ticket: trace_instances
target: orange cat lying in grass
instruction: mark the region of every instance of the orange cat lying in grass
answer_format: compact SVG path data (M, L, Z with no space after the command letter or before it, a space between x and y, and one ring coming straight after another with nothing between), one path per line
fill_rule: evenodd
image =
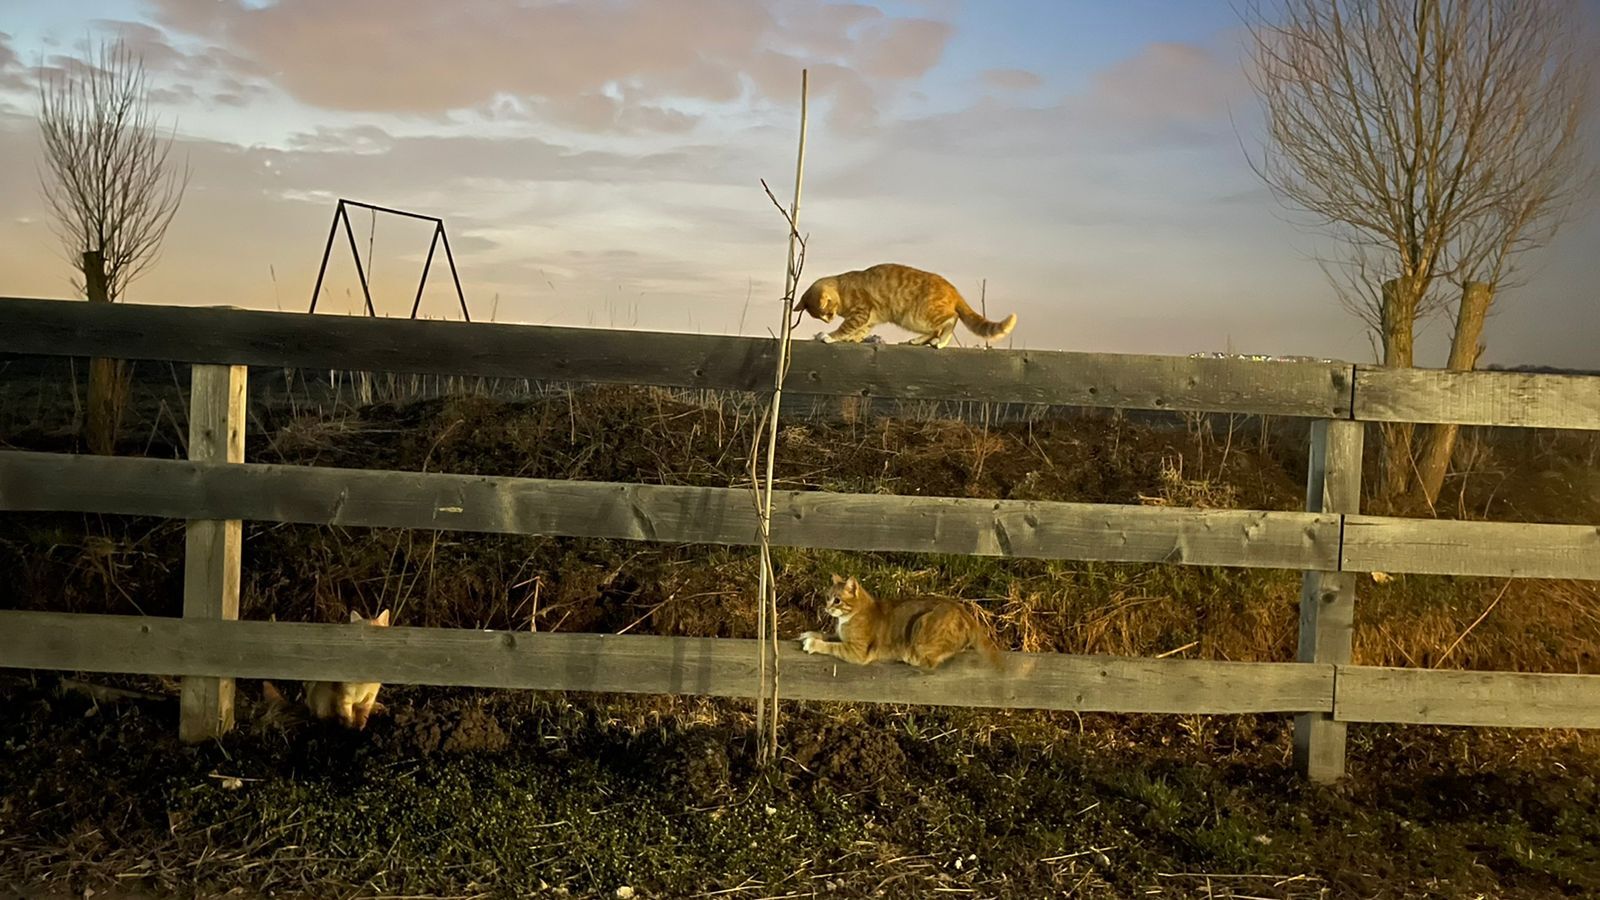
M381 682L311 682L306 685L303 701L315 718L326 720L335 719L348 728L363 731L373 711L382 711L383 707L376 701ZM374 627L388 627L390 618L388 610L383 610L374 618L366 619L353 610L350 614L350 624L364 624ZM264 682L263 693L270 706L283 707L288 702L271 682Z
M970 648L979 650L994 668L1003 670L1003 658L995 643L967 603L958 600L924 597L887 601L872 597L853 576L847 579L834 574L825 611L836 620L837 642L820 632L806 632L800 639L804 652L831 655L852 663L865 664L881 661L902 661L921 668L935 668L956 654Z
M989 321L970 307L951 283L939 275L898 264L886 263L817 280L802 295L793 307L827 323L837 315L845 320L832 334L819 334L819 339L829 342L862 342L877 323L892 323L919 335L906 343L942 348L951 340L957 319L981 339L1001 338L1012 330L1017 320L1013 313L1000 322Z

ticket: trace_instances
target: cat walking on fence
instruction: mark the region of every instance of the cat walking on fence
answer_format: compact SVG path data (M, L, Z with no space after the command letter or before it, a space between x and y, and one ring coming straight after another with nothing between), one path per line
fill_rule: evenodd
M833 333L819 333L818 339L827 342L862 342L878 323L892 323L919 335L906 343L943 348L951 339L958 319L977 336L990 341L1008 335L1017 323L1015 313L998 322L986 319L970 307L950 282L939 275L898 264L886 263L817 280L797 300L794 308L826 323L838 315L844 320Z

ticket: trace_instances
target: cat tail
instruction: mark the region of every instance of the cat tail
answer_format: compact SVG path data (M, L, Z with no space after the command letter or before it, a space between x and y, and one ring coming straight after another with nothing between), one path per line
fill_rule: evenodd
M980 338L991 339L1003 337L1011 332L1016 323L1016 314L1010 314L1005 319L998 322L986 319L962 299L958 298L956 302L956 313L967 329Z

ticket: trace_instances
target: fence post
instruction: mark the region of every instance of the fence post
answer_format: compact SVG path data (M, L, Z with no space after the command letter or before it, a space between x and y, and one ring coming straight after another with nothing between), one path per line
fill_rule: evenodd
M1364 425L1360 422L1340 420L1316 420L1311 426L1306 507L1308 512L1350 514L1359 513ZM1341 665L1351 662L1355 581L1355 572L1309 571L1303 574L1297 661ZM1316 782L1332 782L1344 775L1346 724L1333 719L1331 713L1297 714L1294 725L1294 757L1299 772ZM1342 565L1342 529L1339 554Z
M187 521L183 613L186 618L234 619L238 617L241 570L242 523L238 520L191 520ZM193 365L190 409L189 458L194 461L243 463L244 457L245 406L247 366ZM230 678L185 677L182 681L179 728L181 741L192 743L220 737L233 726L234 681Z

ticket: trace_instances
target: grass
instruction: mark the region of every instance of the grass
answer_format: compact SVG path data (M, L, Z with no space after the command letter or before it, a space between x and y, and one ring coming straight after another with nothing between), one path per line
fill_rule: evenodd
M626 886L645 896L933 895L1538 897L1600 893L1594 741L1567 734L1352 726L1352 780L1335 790L1304 786L1291 774L1285 718L1088 716L788 704L781 764L766 773L752 767L744 706L696 699L592 697L384 688L393 713L358 738L243 715L243 727L221 743L190 749L174 743L172 700L93 704L42 679L10 679L0 693L0 885L282 895L611 895ZM408 625L752 637L755 554L747 549L251 524L245 542L244 616L330 621L388 606ZM1273 509L1300 507L1305 434L1289 423L1190 420L1161 428L1123 416L1019 410L952 421L945 406L889 417L851 400L785 422L778 475L783 488ZM635 389L537 390L507 400L483 383L464 394L397 403L414 386L367 380L356 394L381 402L354 409L339 395L286 394L252 406L252 461L717 486L741 485L755 409L747 399ZM828 574L851 571L880 594L938 593L977 598L1006 646L1028 650L1276 661L1293 657L1300 577L1289 571L777 550L782 634L817 627ZM1354 652L1363 664L1593 672L1600 641L1600 592L1587 583L1404 576L1360 586ZM182 524L112 516L0 515L0 607L175 615L181 594ZM1600 515L1585 438L1474 433L1447 514L1593 523ZM181 455L181 401L148 390L126 452ZM70 449L41 392L29 424L6 423L5 440L18 448Z
M611 896L624 885L642 896L924 895L1033 896L1077 890L1077 896L1211 896L1542 897L1600 892L1600 795L1592 771L1593 741L1438 729L1354 728L1353 778L1334 790L1303 784L1288 767L1285 721L1272 717L1216 717L1186 729L1158 717L1033 715L793 704L784 726L785 757L769 772L752 767L744 710L712 701L394 690L397 713L356 738L315 726L245 728L219 744L184 748L173 741L171 701L103 704L14 680L0 686L9 715L0 732L0 879L81 891L119 885L163 895L229 891L288 896L368 895Z

